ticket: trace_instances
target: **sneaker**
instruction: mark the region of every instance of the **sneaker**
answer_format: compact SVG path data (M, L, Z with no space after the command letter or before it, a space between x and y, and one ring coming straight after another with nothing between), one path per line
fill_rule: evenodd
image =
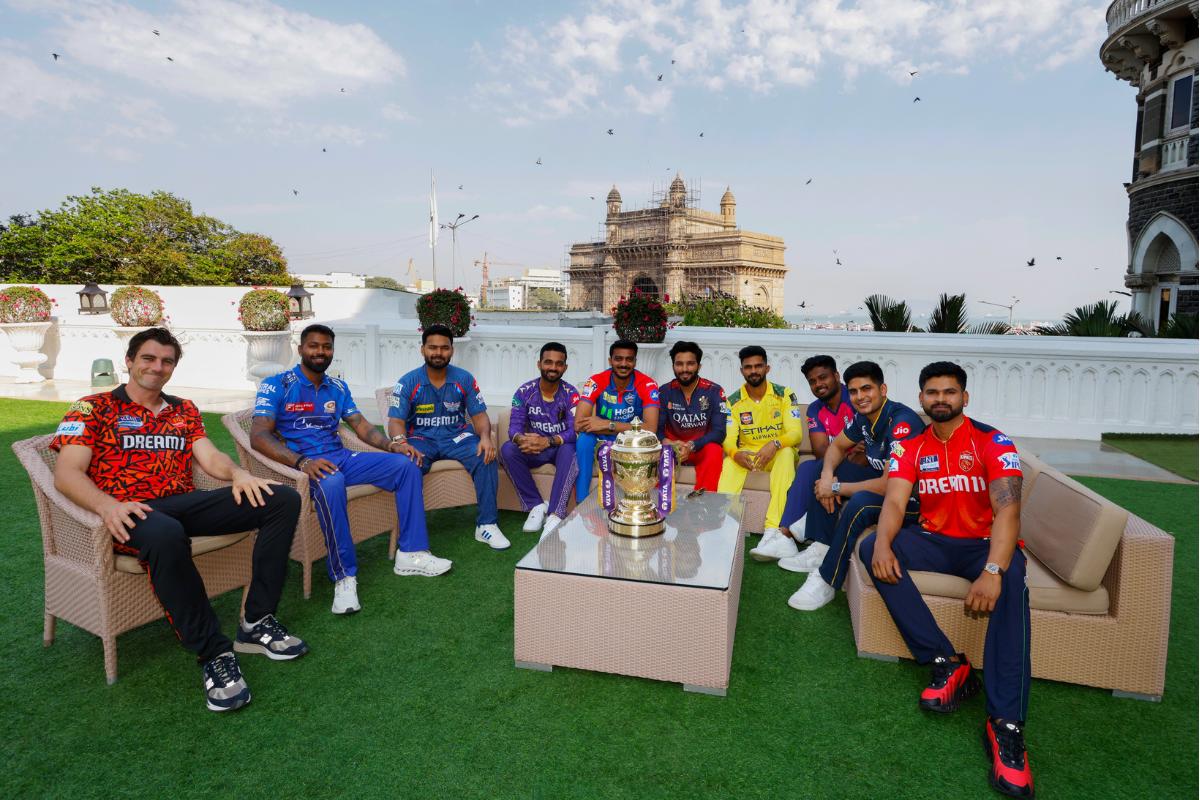
M935 657L931 665L931 675L929 684L922 692L919 699L919 708L938 713L949 713L957 710L961 701L974 697L980 691L980 683L965 655L960 653L956 662L942 656Z
M546 518L542 531L542 536L545 537L554 531L563 521L564 519L555 514L549 514Z
M475 540L488 544L492 549L499 550L507 549L511 544L496 524L478 525L475 530Z
M765 531L758 546L750 550L750 554L756 561L771 561L793 556L799 552L795 542L778 528L774 528Z
M355 577L350 576L336 582L334 588L334 597L331 609L332 613L339 615L351 614L360 611L361 607L357 594L357 582Z
M394 573L398 575L417 575L429 577L439 576L450 570L453 561L434 556L428 551L405 552L397 551L395 560Z
M989 782L994 789L1007 796L1023 798L1034 798L1034 792L1031 772L1025 748L1022 729L1018 723L1000 719L988 718L985 723L982 740L986 755L991 763L989 774Z
M826 605L833 600L836 594L836 590L824 581L819 573L814 571L810 573L804 584L787 601L789 606L797 610L806 611L816 610Z
M526 534L541 531L548 511L548 504L543 503L530 510L522 529Z
M778 560L778 566L783 569L797 573L814 572L819 569L829 549L827 545L819 542L813 542L810 546L796 555Z
M203 678L207 708L216 712L235 710L249 703L251 699L251 693L243 677L236 657L233 652L227 651L202 664Z
M788 530L792 535L794 541L799 542L804 541L805 538L806 522L807 517L801 517L795 522L788 526Z
M291 660L304 655L309 651L307 644L296 636L289 634L287 630L272 614L268 614L258 621L252 624L242 621L239 625L234 644L234 650L243 653L257 653L262 654L273 660Z

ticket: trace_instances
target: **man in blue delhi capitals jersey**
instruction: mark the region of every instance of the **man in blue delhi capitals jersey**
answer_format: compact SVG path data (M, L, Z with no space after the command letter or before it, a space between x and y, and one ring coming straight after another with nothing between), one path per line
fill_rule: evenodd
M301 362L292 369L265 379L259 387L253 415L250 444L258 453L307 474L311 495L328 552L327 569L334 586L333 614L349 614L361 610L357 592L357 561L347 513L347 488L356 485L372 485L394 493L399 527L399 546L393 571L399 575L438 576L450 569L451 561L430 554L424 511L421 474L413 461L360 414L345 382L325 375L334 355L334 332L324 325L312 324L302 331L298 351ZM344 420L363 441L381 452L359 452L346 449L337 431Z
M388 411L388 432L398 451L412 457L426 475L435 461L445 459L458 461L471 474L477 499L476 539L499 551L511 545L498 526L497 490L498 486L497 450L481 392L473 376L465 370L450 363L453 356L453 333L447 326L434 324L423 330L421 351L425 364L403 375L394 387Z

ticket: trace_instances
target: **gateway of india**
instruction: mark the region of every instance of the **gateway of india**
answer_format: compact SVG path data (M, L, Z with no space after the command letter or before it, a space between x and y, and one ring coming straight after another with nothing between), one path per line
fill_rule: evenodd
M737 228L735 196L727 189L720 201L720 214L699 209L699 191L689 188L677 173L666 192L654 191L650 207L622 212L622 198L615 185L607 196L607 215L603 227L603 241L576 243L570 249L570 308L610 312L621 296L628 296L635 289L648 294L676 299L728 295L783 314L785 266L783 238Z

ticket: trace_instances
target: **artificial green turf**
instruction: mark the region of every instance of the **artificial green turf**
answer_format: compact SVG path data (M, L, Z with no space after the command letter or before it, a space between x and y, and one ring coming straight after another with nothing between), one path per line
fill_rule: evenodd
M1200 470L1197 465L1200 460L1200 436L1142 436L1126 434L1114 435L1105 433L1103 440L1105 444L1124 451L1176 474L1194 481L1200 479Z
M437 579L395 577L386 558L386 543L379 536L359 547L361 613L345 619L330 615L331 586L318 574L312 600L301 599L298 568L293 565L280 610L282 620L312 644L312 654L292 664L242 658L255 701L234 715L205 711L197 668L162 622L120 636L120 681L105 685L100 640L60 621L55 645L42 649L40 538L31 490L9 447L11 441L51 430L64 405L0 400L0 490L10 506L0 550L6 578L0 611L9 622L0 632L5 743L0 795L72 797L534 797L991 798L979 735L984 703L977 699L949 718L923 716L914 702L928 672L908 661L892 664L857 658L844 596L819 612L799 615L784 604L798 577L769 565L747 561L728 697L687 694L674 684L563 669L548 674L513 669L511 568L535 540L519 532L522 515L501 512L515 546L498 554L472 540L473 508L430 513L434 552L455 560L453 571ZM1163 702L1119 701L1103 690L1038 680L1032 686L1028 740L1039 798L1197 797L1197 488L1189 486L1085 478L1084 483L1178 535L1173 590L1172 641ZM231 592L215 604L231 630L239 596ZM205 415L213 439L229 447L215 415Z

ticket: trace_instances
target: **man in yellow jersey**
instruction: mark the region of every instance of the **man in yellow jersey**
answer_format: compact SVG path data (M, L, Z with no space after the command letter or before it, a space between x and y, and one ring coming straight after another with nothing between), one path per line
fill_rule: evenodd
M798 445L802 442L804 411L795 392L787 387L767 381L769 370L765 350L756 344L740 349L741 372L746 383L728 397L726 435L724 441L725 458L718 487L718 492L740 494L750 471L769 471L771 497L765 519L764 538L773 531L780 536L779 528L788 490L794 479Z

